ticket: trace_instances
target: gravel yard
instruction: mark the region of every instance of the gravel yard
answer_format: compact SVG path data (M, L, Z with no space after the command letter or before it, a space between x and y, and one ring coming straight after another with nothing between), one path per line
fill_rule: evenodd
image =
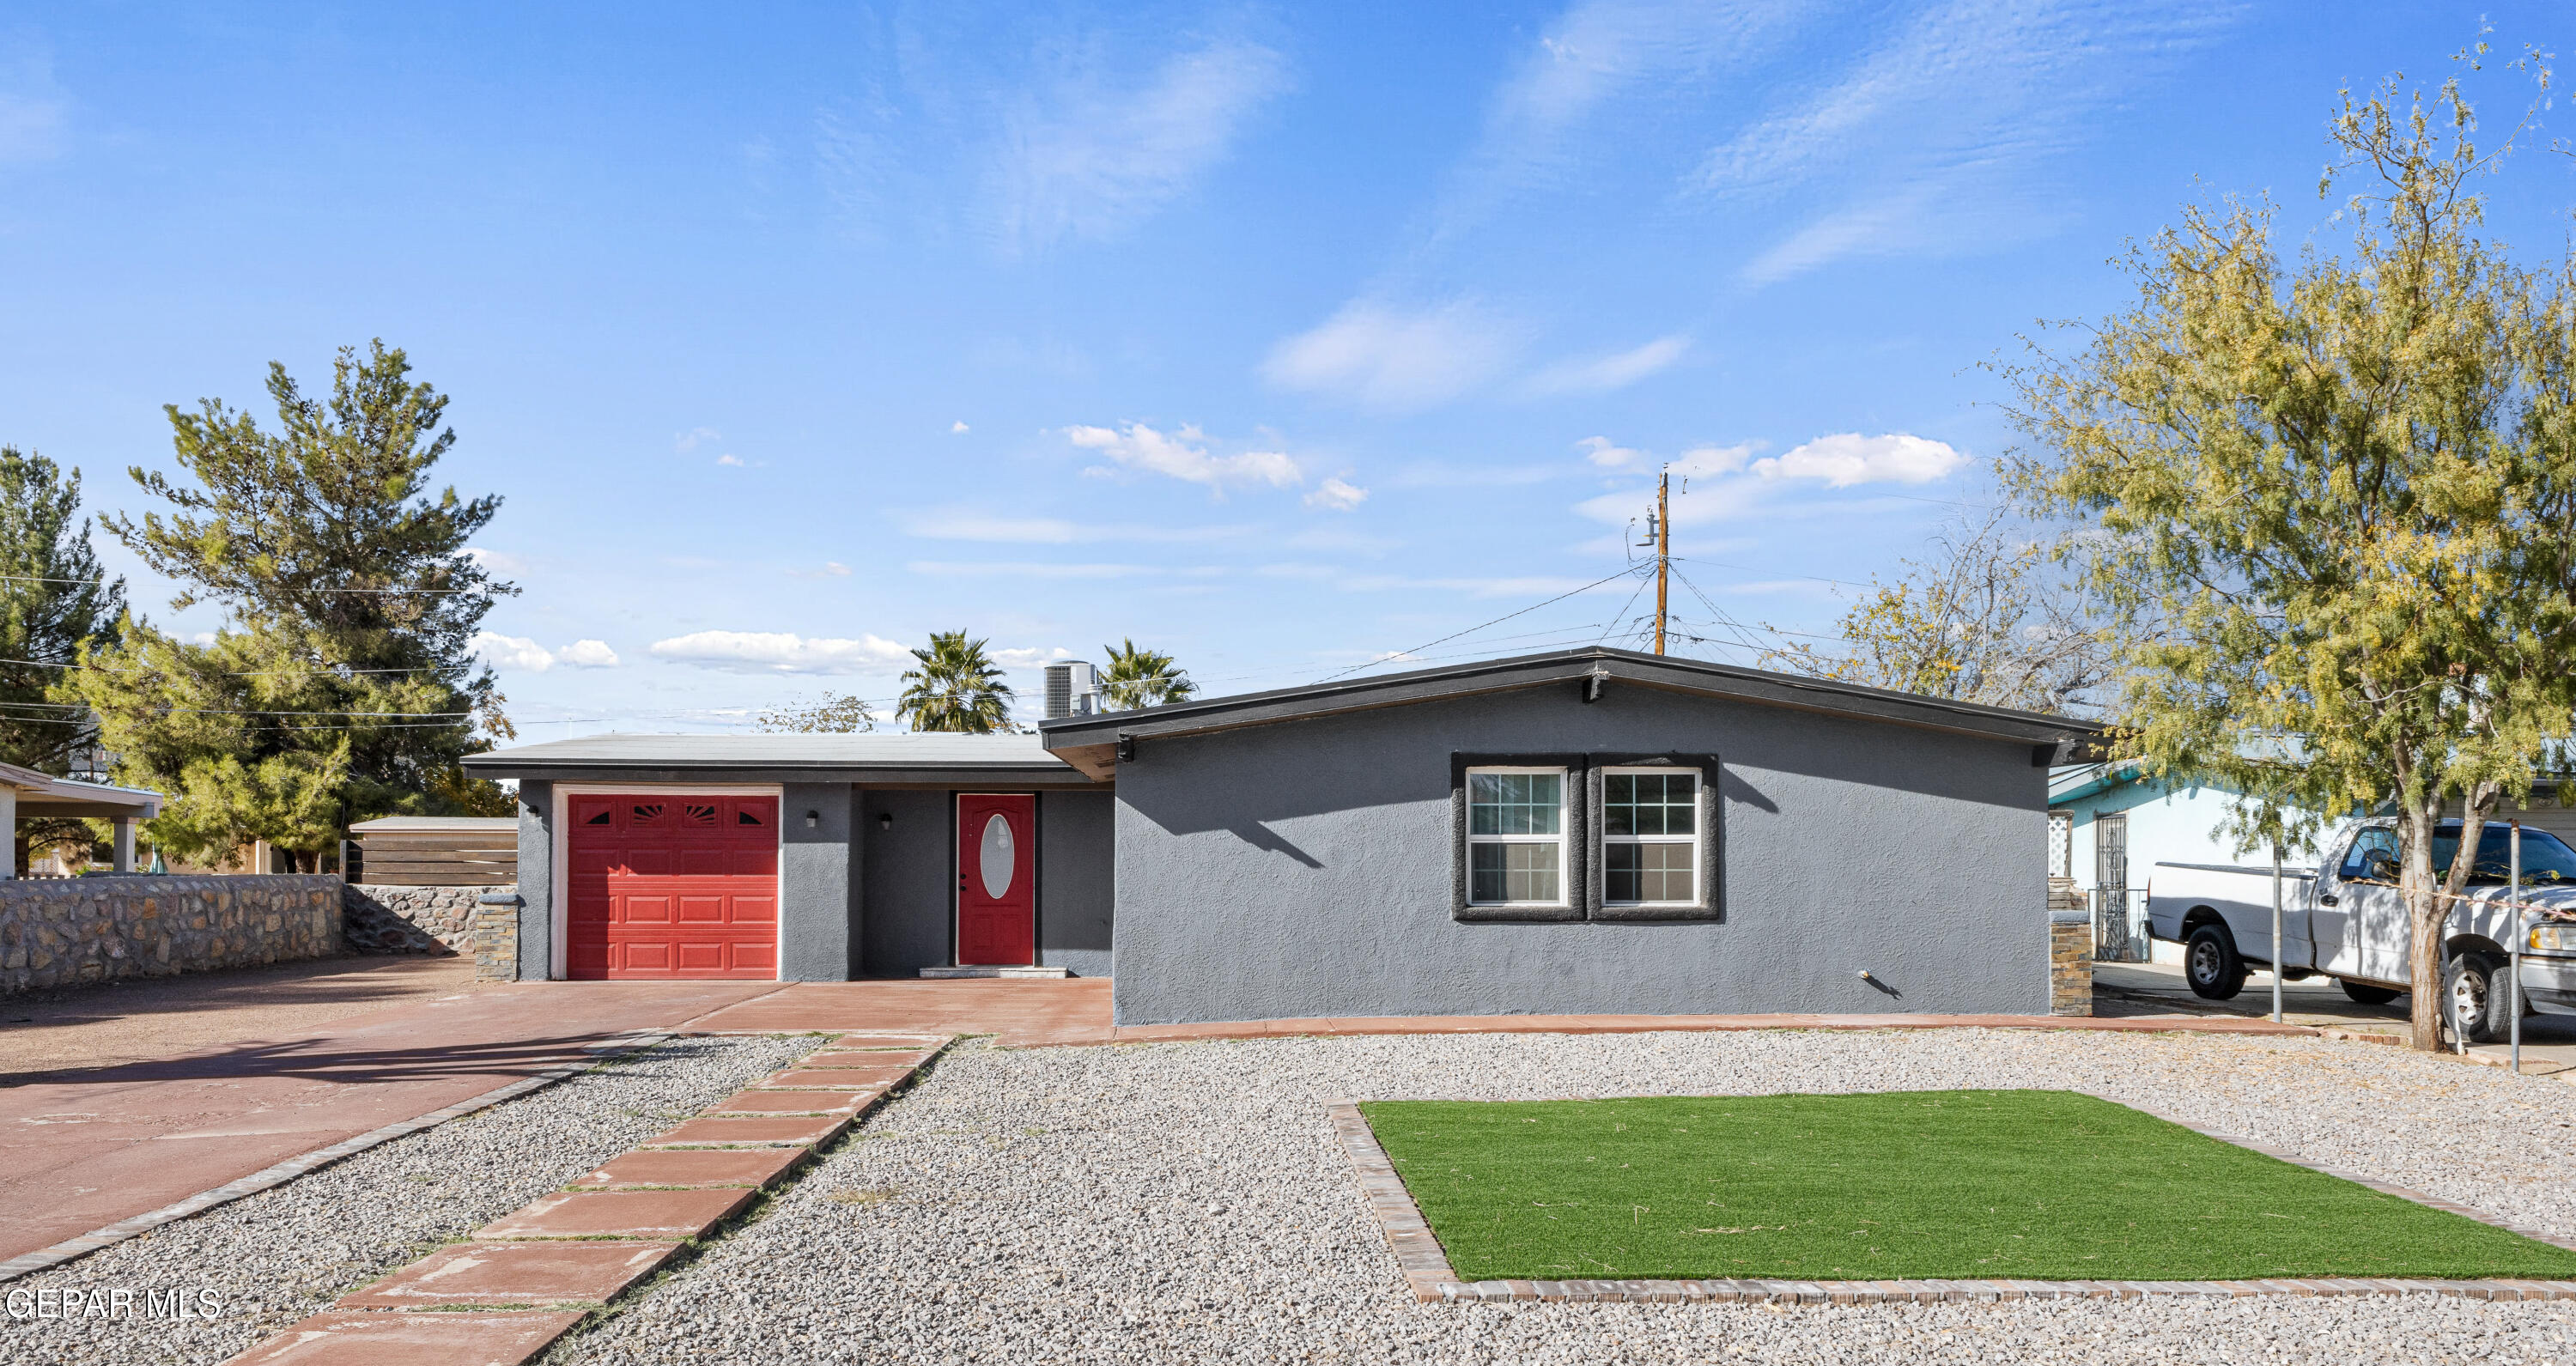
M133 1289L213 1288L225 1312L204 1322L35 1321L0 1316L0 1361L63 1366L79 1363L218 1363L344 1293L569 1181L608 1158L816 1047L819 1038L683 1038L610 1062L517 1100L384 1145L299 1179L1 1287L7 1291Z
M841 1362L1951 1362L2576 1362L2576 1305L2377 1299L1845 1307L1595 1305L1421 1306L1412 1303L1320 1108L1326 1098L1495 1098L1993 1087L2079 1088L2284 1146L2343 1167L2576 1236L2576 1087L2364 1045L2206 1037L1991 1031L1783 1032L1609 1036L1463 1036L1263 1041L1005 1051L964 1044L757 1220L622 1311L560 1343L545 1360L587 1366Z

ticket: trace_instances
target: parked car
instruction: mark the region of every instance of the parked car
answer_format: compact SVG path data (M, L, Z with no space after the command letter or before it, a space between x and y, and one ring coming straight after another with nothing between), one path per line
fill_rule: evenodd
M2393 820L2356 821L2326 842L2331 856L2316 868L2284 869L2280 968L2284 980L2331 976L2355 1002L2382 1004L2411 988L2411 928L2398 888L2398 839ZM2157 863L2148 882L2148 924L2152 937L2182 943L2185 977L2196 995L2226 1000L2238 994L2252 966L2271 967L2272 869L2267 866ZM2495 1038L2505 1029L2510 941L2518 919L2506 905L2510 827L2489 821L2477 843L2471 875L2446 925L2448 1000L2462 1033L2474 1041ZM2523 928L2522 997L2524 1013L2576 1014L2576 922ZM2524 827L2521 845L2523 900L2528 905L2576 914L2576 850L2545 831ZM2460 843L2460 821L2438 825L2432 853L2436 877L2445 873Z

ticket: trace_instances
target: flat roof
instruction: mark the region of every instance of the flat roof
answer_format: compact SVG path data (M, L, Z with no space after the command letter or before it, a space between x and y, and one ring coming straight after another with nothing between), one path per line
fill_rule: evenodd
M1602 647L1578 648L1350 679L1040 722L1045 745L1087 772L1102 776L1114 771L1113 751L1119 739L1209 732L1558 683L1642 686L2034 745L2034 762L2065 762L2099 738L2101 724L2063 716L1982 705L1708 661ZM2051 750L2045 761L2035 751L2043 745Z
M516 817L468 817L392 816L355 823L349 829L357 834L434 833L482 833L516 829Z
M0 783L14 790L18 817L57 816L149 819L157 815L166 798L160 792L63 778L11 764L0 763Z
M463 767L477 776L548 780L577 780L592 777L646 781L875 781L880 783L1009 780L1047 783L1088 782L1076 768L1048 751L1037 735L1018 733L864 732L856 733L664 734L611 733L500 749L465 757Z

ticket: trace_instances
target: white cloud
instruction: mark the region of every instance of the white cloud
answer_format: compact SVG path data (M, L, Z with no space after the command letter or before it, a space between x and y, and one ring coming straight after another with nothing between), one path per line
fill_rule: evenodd
M1659 338L1632 349L1587 360L1564 360L1542 370L1530 379L1529 388L1535 394L1546 395L1607 393L1631 385L1675 364L1689 349L1690 338L1678 334Z
M1279 451L1248 451L1227 455L1211 454L1204 432L1190 424L1169 435L1140 423L1128 423L1122 430L1078 425L1064 430L1074 446L1106 455L1119 470L1140 470L1203 485L1220 495L1228 485L1265 485L1282 488L1298 486L1304 477L1293 458ZM1095 467L1086 473L1104 474L1115 472L1107 467Z
M856 638L807 638L797 634L708 630L657 641L648 648L655 657L675 662L742 673L802 674L843 674L878 671L914 662L907 648L869 634Z
M722 440L722 434L717 430L706 427L698 427L674 435L674 451L680 454L691 454L701 446Z
M2103 109L2186 50L2234 22L2240 8L2219 0L2145 6L2090 0L1951 0L1913 8L1850 56L1814 65L1821 77L1707 152L1691 181L1699 190L1735 196L1797 194L1838 200L1743 267L1742 279L1764 285L1853 256L1989 251L2046 233L2065 219L2038 171L2098 134Z
M478 547L470 547L461 552L462 557L489 573L506 576L526 574L531 569L530 562L522 556Z
M1072 651L1061 647L1028 647L990 650L991 659L1007 668L1024 670L1036 668L1055 661L1073 658Z
M791 568L786 571L789 576L802 579L822 579L848 577L853 572L848 566L835 561L827 561L821 567L812 569Z
M741 468L746 466L746 462L741 458L733 454L727 453L718 456L716 463L721 466Z
M1763 505L1769 491L1800 480L1838 489L1873 483L1924 484L1947 476L1962 465L1967 457L1944 443L1903 433L1869 437L1848 433L1816 438L1776 457L1753 459L1762 443L1692 447L1664 466L1677 479L1671 513L1676 526L1705 525L1740 517ZM1650 485L1622 489L1592 497L1574 505L1578 515L1617 527L1635 522L1641 529L1655 495Z
M1338 477L1328 477L1303 500L1307 506L1339 511L1355 510L1368 496L1368 490L1353 485Z
M1577 449L1585 450L1587 460L1594 465L1611 469L1626 468L1644 459L1644 453L1636 449L1620 447L1606 437L1595 435L1574 443Z
M1776 457L1753 462L1749 468L1752 474L1767 479L1819 479L1834 489L1869 483L1890 482L1917 485L1940 479L1957 469L1967 457L1946 443L1901 433L1864 438L1856 432L1819 437Z
M1487 382L1511 363L1524 345L1525 329L1466 301L1407 311L1374 301L1354 301L1314 329L1278 342L1263 365L1263 377L1279 388L1322 394L1386 411L1419 411L1447 402Z
M547 672L559 664L574 668L604 668L617 666L620 660L605 642L593 639L579 640L556 651L549 651L531 638L516 637L480 630L473 639L471 649L476 656L496 668L529 672Z
M1115 235L1183 194L1226 155L1258 108L1288 88L1291 74L1284 55L1254 42L1220 40L1165 58L1142 83L1115 89L1097 70L1079 69L1033 85L1005 119L989 187L1002 245L1012 250L1041 249L1069 236L1099 240Z
M951 434L966 434L970 429L968 424L962 420L952 422Z
M1438 216L1440 235L1456 235L1495 215L1517 191L1554 189L1633 157L1638 143L1668 128L1698 126L1706 119L1690 101L1705 98L1725 71L1751 66L1810 13L1823 7L1818 0L1577 0L1536 36L1490 102L1480 143L1462 164ZM1741 82L1728 82L1724 94L1740 99Z
M1733 473L1745 468L1752 455L1762 447L1762 442L1751 442L1730 446L1701 446L1686 450L1669 465L1670 472L1677 476L1703 476Z

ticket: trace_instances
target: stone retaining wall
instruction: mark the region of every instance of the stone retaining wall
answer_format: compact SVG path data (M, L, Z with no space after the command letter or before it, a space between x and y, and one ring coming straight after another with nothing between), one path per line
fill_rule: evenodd
M2050 967L2050 1014L2060 1016L2089 1016L2093 1014L2093 928L2090 914L2085 908L2084 896L2069 879L2051 878L2049 893Z
M360 953L426 954L441 957L471 951L481 895L512 892L509 886L465 886L431 887L381 884L351 884L344 889L347 943Z
M138 875L57 880L0 880L0 995L67 985L330 956L342 951L341 881L335 874L314 875Z

